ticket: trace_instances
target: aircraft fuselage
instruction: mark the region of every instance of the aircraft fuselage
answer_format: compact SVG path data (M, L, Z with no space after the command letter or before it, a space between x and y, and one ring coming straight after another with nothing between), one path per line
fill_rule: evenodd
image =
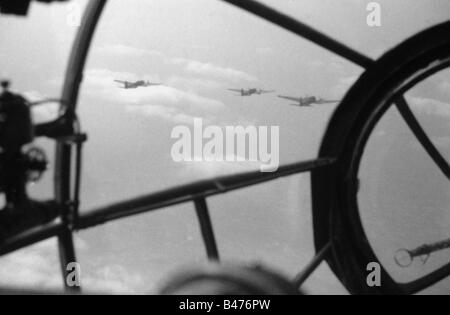
M309 106L317 102L317 98L315 96L311 96L309 97L304 97L299 99L299 105L302 106Z
M161 85L160 83L152 83L148 81L141 80L134 82L124 81L116 80L114 81L123 84L123 88L126 89L135 89L139 87L145 87Z
M138 81L133 83L126 82L125 84L125 88L128 89L134 89L140 87L145 87L150 85L148 84L144 81Z
M241 96L250 96L255 94L256 95L260 95L264 93L268 93L273 91L265 91L260 89L254 88L250 88L248 89L242 89L239 91Z

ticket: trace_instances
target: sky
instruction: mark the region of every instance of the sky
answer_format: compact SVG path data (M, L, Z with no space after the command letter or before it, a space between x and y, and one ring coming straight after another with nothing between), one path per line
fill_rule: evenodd
M196 116L209 125L280 126L280 163L284 164L315 157L327 123L336 108L334 104L299 109L278 98L276 94L296 96L313 95L328 99L341 99L363 69L309 42L220 1L202 0L129 1L113 0L108 3L96 32L85 69L78 107L83 129L90 135L84 154L82 193L82 211L200 179L255 169L255 163L206 162L176 163L171 159L171 130L178 125L191 125ZM76 242L86 288L90 290L137 293L153 292L172 270L206 261L193 204L185 204L153 213L136 216L77 233ZM226 261L261 262L291 277L310 261L313 251L309 174L295 176L208 199L220 251ZM67 60L77 28L67 24L68 16L74 12L74 3L84 8L86 0L54 5L33 4L27 19L0 16L0 76L11 78L15 90L24 92L31 100L60 95ZM367 0L330 1L267 0L263 2L293 16L372 58L376 58L408 37L425 28L449 19L450 2L445 0L415 0L381 1L381 27L367 27ZM60 285L55 244L52 240L3 258L0 262L1 270L13 270L0 273L0 283L7 283L54 287ZM450 76L448 70L410 93L416 113L423 113L425 127L430 129L438 118L448 122ZM305 289L310 293L342 294L346 291L324 264L306 284ZM164 86L131 90L120 89L115 79L160 81ZM52 197L52 171L41 182L31 188L32 196L40 199ZM226 89L252 87L273 90L277 93L242 98ZM369 222L385 222L375 215L379 205L368 192L361 200L373 206L367 207ZM392 184L394 179L369 176L367 191L381 197L385 192L373 186L380 182ZM448 183L437 180L435 185L443 184L442 197L432 209L449 207ZM377 174L369 165L386 165L386 155L377 155L376 145L369 155L377 159L367 165L367 174ZM403 135L394 118L388 119L380 135L392 132ZM446 157L450 157L448 136L433 137ZM38 140L51 157L54 151L51 141ZM49 107L34 113L35 117L45 117L55 109ZM383 253L387 240L382 240L378 246ZM448 283L433 290L448 290ZM375 242L380 228L375 227ZM435 197L431 192L423 200ZM418 165L425 158L418 155Z

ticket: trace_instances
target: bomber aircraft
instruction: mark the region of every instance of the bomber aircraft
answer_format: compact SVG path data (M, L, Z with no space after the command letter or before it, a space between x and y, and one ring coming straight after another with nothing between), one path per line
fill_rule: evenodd
M337 100L326 100L319 98L315 96L295 97L285 96L281 95L278 95L278 97L296 102L295 104L290 105L303 107L308 106L310 106L314 104L320 104L337 103L341 101Z
M251 88L247 89L228 89L231 91L240 93L236 96L250 96L254 94L259 95L267 93L272 93L276 91L272 90L265 90L254 88Z
M135 89L139 87L143 87L158 86L162 84L160 83L152 83L148 81L138 80L140 81L133 82L117 80L113 80L116 82L123 84L123 87L121 88L128 89Z

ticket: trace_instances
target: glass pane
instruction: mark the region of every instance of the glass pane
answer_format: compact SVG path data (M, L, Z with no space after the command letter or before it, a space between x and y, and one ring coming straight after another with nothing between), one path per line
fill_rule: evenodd
M261 164L249 162L175 162L170 153L175 140L170 137L174 127L185 126L193 130L194 118L201 118L204 126L216 126L223 130L228 126L279 127L279 165L315 158L327 123L336 107L338 102L300 107L300 101L279 98L278 95L300 98L308 95L327 100L341 100L347 90L360 74L361 69L276 27L219 1L137 1L110 1L100 22L88 60L79 102L80 118L89 137L84 156L82 211L87 212L95 207L197 180L257 169ZM265 203L255 201L261 198L260 187L209 200L214 223L218 231L218 243L225 259L263 262L292 276L304 266L312 256L309 177L303 177L299 185L299 179L264 186ZM206 261L192 204L128 219L81 233L90 250L82 253L82 265L94 276L102 264L112 262L132 278L140 280L126 286L133 292L146 292L167 275L167 271L191 262ZM310 283L311 292L331 293L345 291L325 267ZM270 226L271 221L291 224L289 228L279 230L279 224L274 224L267 235L267 243L259 241L256 235ZM243 95L252 88L275 92ZM279 199L281 186L293 190ZM240 246L232 246L238 235L242 236ZM195 235L195 244L185 241ZM134 23L124 23L124 15ZM147 83L163 83L158 87ZM93 256L98 258L90 264Z
M63 288L63 279L62 279L58 253L57 243L56 239L51 239L20 250L0 258L0 286L2 289L23 290L34 290L42 292L49 291L61 291Z
M321 31L331 37L373 58L378 58L385 52L409 37L422 30L433 25L447 21L449 17L450 3L446 0L431 0L427 1L417 0L404 0L392 1L388 0L366 1L344 0L339 1L327 0L320 1L314 0L260 0L260 2L271 6ZM369 26L367 20L369 15L380 11L380 26ZM380 6L375 8L374 3ZM374 17L370 16L372 22Z
M420 124L442 156L450 163L450 86L450 69L445 69L421 82L407 93L407 100L410 105L413 112Z
M75 0L70 2L58 3L50 5L32 1L27 17L19 17L12 15L0 15L0 24L0 79L7 79L11 81L11 90L21 93L31 102L40 102L47 99L59 99L72 43L78 28L73 22L77 15L81 16L87 2L86 0ZM37 139L34 144L44 149L49 163L49 167L42 180L30 187L30 196L37 199L47 199L53 197L53 181L54 153L53 142L45 139ZM32 118L34 123L42 123L51 121L58 117L57 113L60 103L52 102L46 102L32 108Z
M362 162L360 172L361 189L358 196L361 218L370 242L378 257L396 281L404 283L419 279L449 263L450 234L449 230L450 220L449 206L450 202L450 183L421 146L404 121L395 107L391 107L378 124L370 137ZM427 79L408 92L406 98L417 118L431 140L447 161L450 161L450 99L445 86L449 79L449 71L445 70ZM444 280L425 292L444 293L449 292L450 284L449 280Z
M86 0L74 0L69 2L55 3L50 5L32 1L28 15L24 18L11 15L0 15L0 40L2 44L0 50L0 77L4 79L11 79L13 90L22 92L32 101L38 101L50 97L54 98L59 96L72 43L78 28L72 21L75 15L81 15L87 2Z
M205 251L193 205L188 203L183 205L117 221L78 233L77 251L82 271L82 286L88 292L128 293L135 294L155 293L172 276L184 268L207 262ZM208 202L217 243L222 261L227 262L258 264L270 267L289 279L293 278L310 260L314 254L312 235L311 203L309 193L309 176L303 175L245 189L225 195L210 198ZM345 290L329 269L324 263L306 283L303 289L308 293L323 294L344 294ZM277 198L273 198L273 193L277 193Z
M269 266L289 279L294 279L297 275L311 260L315 253L314 245L310 188L310 177L307 173L282 179L210 198L209 203L217 240L224 261L235 261L252 264L260 263L264 266ZM302 289L308 294L345 294L345 290L326 264L322 264L305 283Z
M179 268L206 262L206 256L202 242L200 232L192 204L187 204L125 219L78 233L77 238L77 252L82 274L82 285L84 290L95 293L97 292L119 294L143 294L156 293L164 281Z
M25 17L20 17L1 14L0 19L0 79L7 79L11 81L11 90L23 94L30 102L37 102L50 98L59 99L72 42L78 27L71 23L73 14L78 10L81 14L87 2L87 0L74 0L73 1L49 5L36 2L31 3L29 14ZM63 283L61 276L56 240L52 239L7 255L0 257L0 286L20 289L49 290L62 289ZM43 148L49 162L49 169L38 183L29 186L29 193L31 198L41 200L53 198L54 142L47 139L38 139L31 145ZM32 118L35 123L45 122L54 119L59 104L47 103L32 109ZM4 199L0 205L4 207ZM23 149L28 150L29 146Z
M227 127L279 127L279 165L314 158L327 123L338 102L301 107L299 101L279 98L278 95L300 98L309 95L329 101L339 101L361 72L359 68L343 61L331 54L289 33L220 1L137 1L110 1L102 18L90 52L80 96L80 116L84 128L89 134L85 155L86 161L83 176L83 209L196 180L258 168L261 164L248 162L174 162L171 153L175 140L170 136L176 126L186 126L194 135L194 118L202 118L203 130L209 126L215 126L225 133ZM253 88L274 92L241 96ZM225 150L223 159L237 158L237 154ZM132 17L134 23L123 23L123 16ZM146 83L163 83L158 86L150 86ZM190 156L194 160L197 156L193 151Z

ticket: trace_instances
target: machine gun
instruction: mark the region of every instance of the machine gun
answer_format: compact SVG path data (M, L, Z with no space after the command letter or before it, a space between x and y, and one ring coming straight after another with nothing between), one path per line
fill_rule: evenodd
M28 198L26 187L27 183L38 181L46 170L48 162L45 151L37 147L24 148L32 143L34 139L34 127L32 123L30 108L30 103L22 96L9 91L9 81L2 81L1 86L3 90L0 96L0 193L5 193L6 205L0 212L0 240L7 235L19 232L34 225L47 222L57 215L56 206L47 207L50 203L34 202Z

